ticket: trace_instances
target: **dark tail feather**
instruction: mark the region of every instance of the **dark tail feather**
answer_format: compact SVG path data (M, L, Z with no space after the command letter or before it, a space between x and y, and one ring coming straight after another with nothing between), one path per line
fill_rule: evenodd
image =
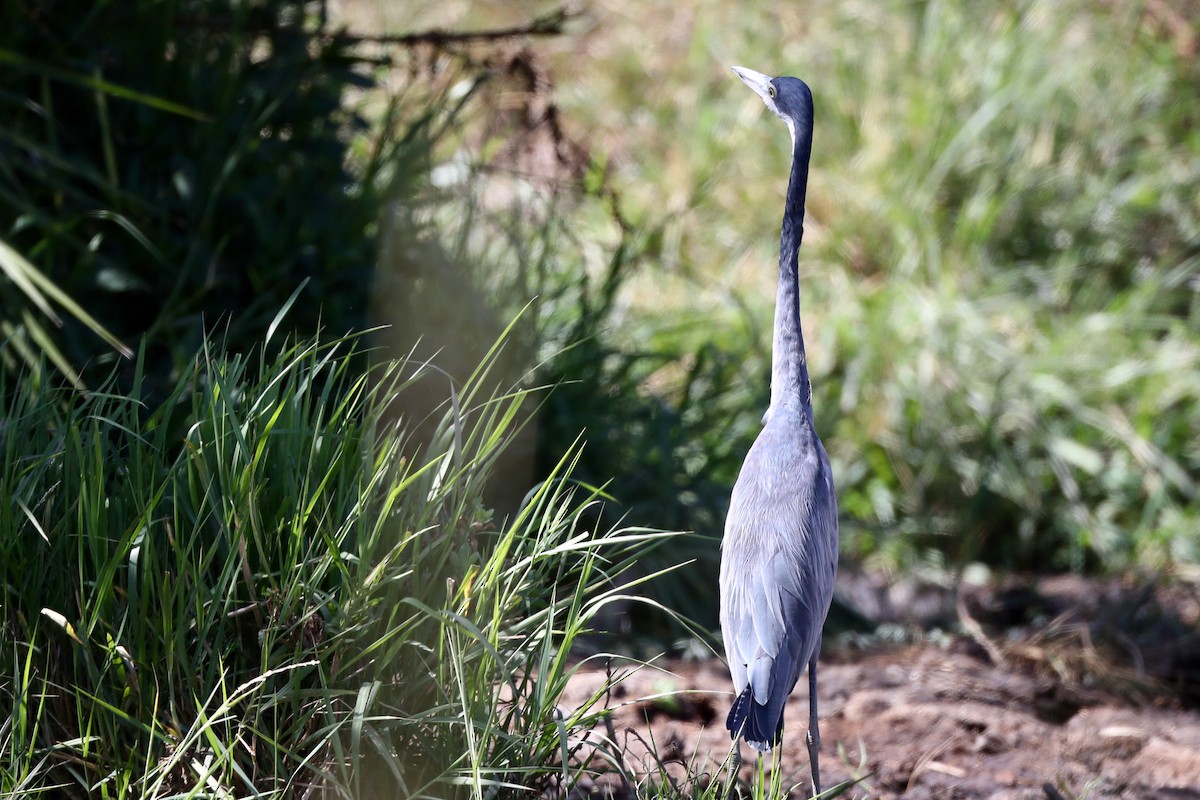
M783 715L781 707L776 719L770 719L768 706L757 703L753 698L751 686L747 686L732 704L725 726L731 733L731 738L736 740L740 735L749 743L765 743L768 748L777 746L781 741L783 726Z

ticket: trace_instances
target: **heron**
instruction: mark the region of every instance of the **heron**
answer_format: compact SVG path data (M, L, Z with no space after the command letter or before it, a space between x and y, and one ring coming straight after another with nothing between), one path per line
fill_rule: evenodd
M745 458L733 488L721 548L720 587L720 622L735 695L726 724L735 743L733 776L741 765L740 744L743 739L761 754L781 744L786 699L807 667L809 691L809 724L807 743L814 795L820 795L817 665L822 629L831 604L838 558L838 514L829 458L814 426L811 383L806 360L799 305L798 252L802 241L806 188L813 133L813 101L809 86L795 77L772 77L741 67L731 68L787 126L792 140L792 158L780 239L778 280L773 335L770 404L763 418L763 426Z

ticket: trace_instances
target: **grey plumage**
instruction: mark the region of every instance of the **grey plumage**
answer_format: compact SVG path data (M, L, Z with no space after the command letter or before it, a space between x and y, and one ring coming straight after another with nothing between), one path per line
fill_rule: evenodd
M740 736L761 752L780 743L784 703L807 666L811 673L809 749L815 791L819 793L816 668L822 628L831 603L838 556L837 508L829 459L814 427L809 377L800 320L797 257L803 233L804 205L813 126L812 96L808 86L796 78L773 78L736 66L732 68L787 125L792 136L793 156L782 227L773 347L770 406L764 418L764 426L747 455L734 487L723 540L720 577L721 625L736 696L726 723L735 739Z

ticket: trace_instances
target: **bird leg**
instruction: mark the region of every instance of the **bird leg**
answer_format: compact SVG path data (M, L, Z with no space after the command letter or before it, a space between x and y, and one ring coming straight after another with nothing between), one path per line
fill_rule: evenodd
M821 787L819 767L819 755L820 739L818 719L817 676L817 658L815 653L808 666L809 678L809 692L810 716L807 742L813 786L813 798L821 795Z
M730 781L727 796L727 800L734 800L738 797L737 786L742 763L741 746L740 736L735 742L734 749L730 758Z

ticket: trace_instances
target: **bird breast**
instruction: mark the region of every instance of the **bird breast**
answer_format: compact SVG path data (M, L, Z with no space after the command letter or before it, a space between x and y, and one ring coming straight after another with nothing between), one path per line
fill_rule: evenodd
M780 430L781 425L769 424L761 433L748 453L733 489L723 545L727 557L750 558L784 549L802 552L827 484L827 464L822 463L823 450L815 435L805 437L802 430Z

